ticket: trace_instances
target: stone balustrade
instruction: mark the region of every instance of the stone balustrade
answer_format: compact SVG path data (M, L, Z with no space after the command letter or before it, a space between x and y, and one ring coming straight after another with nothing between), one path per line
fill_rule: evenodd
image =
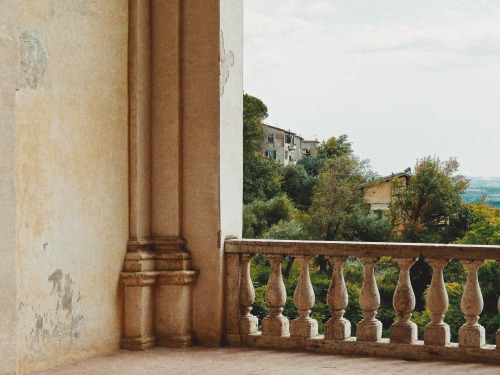
M500 363L500 328L496 334L496 345L487 345L485 341L485 329L478 321L483 308L483 299L477 276L478 268L487 260L500 261L500 246L421 244L342 242L258 240L240 240L232 239L225 242L226 276L226 340L229 345L238 346L278 348L309 350L342 354L355 354L413 359L443 359ZM458 331L458 343L450 343L450 327L444 320L449 302L442 271L453 258L461 261L467 271L467 278L462 299L461 306L466 322ZM390 338L382 338L382 324L377 318L380 298L374 270L380 257L391 257L400 270L399 279L393 298L393 304L397 317L395 322L390 326ZM315 303L315 296L309 273L309 266L314 257L322 254L331 263L332 275L326 302L332 317L324 324L324 335L318 334L318 322L309 315ZM427 305L432 321L424 328L424 336L419 340L417 325L410 320L416 302L410 279L411 267L421 257L432 269L432 278L427 297ZM364 278L358 302L364 316L356 325L356 337L351 337L351 323L343 317L349 302L343 271L344 262L348 256L357 257L364 266ZM258 319L250 313L255 300L255 291L250 275L250 260L256 254L262 254L269 260L271 267L270 276L266 287L265 300L270 314L261 321L262 332L258 331ZM287 296L280 265L287 255L295 257L300 266L300 275L293 297L298 317L290 322L283 312ZM500 314L500 297L498 307Z

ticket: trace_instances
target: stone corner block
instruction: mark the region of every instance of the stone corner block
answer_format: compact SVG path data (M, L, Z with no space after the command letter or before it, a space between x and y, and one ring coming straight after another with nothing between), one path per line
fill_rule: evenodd
M157 340L156 336L152 335L151 336L132 338L123 338L121 341L121 347L123 350L138 351L142 351L146 350L151 349L157 346Z
M283 316L281 317L265 317L262 321L262 335L273 336L289 336L289 319Z
M173 334L172 335L166 334L158 334L158 347L175 348L186 348L194 346L194 341L192 335L186 334L188 335L179 334L181 335Z
M344 319L338 321L334 321L330 318L324 327L324 331L325 339L334 340L345 340L351 336L351 324L348 320Z
M390 342L393 343L410 344L415 343L418 339L418 328L416 324L411 322L405 324L401 324L395 323L391 325L390 330Z
M448 345L450 342L450 328L448 324L445 323L440 325L429 325L425 327L424 332L424 341L425 345L429 345L442 346Z
M459 330L458 336L459 346L462 347L467 347L471 348L473 347L477 348L486 345L485 332L485 328L480 325L470 327L470 326L463 325Z
M243 334L253 334L258 332L258 318L255 316L245 316L240 318L240 333Z
M318 322L311 318L305 319L300 318L293 320L290 324L290 333L291 337L300 337L309 338L318 335Z
M356 332L356 337L357 341L372 342L381 340L382 336L382 324L379 320L373 321L362 321L357 325Z

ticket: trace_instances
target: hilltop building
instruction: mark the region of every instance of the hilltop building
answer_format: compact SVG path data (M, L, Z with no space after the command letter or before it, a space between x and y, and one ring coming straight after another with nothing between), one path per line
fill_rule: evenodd
M264 125L264 129L266 133L266 140L263 149L265 156L275 160L284 166L297 164L301 157L308 154L312 155L316 155L320 142L316 140L304 140L302 137L291 131L265 124Z
M363 189L366 202L370 205L370 210L388 210L390 205L393 201L394 197L394 182L398 179L401 183L401 187L404 188L408 185L409 180L411 177L411 168L407 168L402 172L379 178L361 185L360 187Z

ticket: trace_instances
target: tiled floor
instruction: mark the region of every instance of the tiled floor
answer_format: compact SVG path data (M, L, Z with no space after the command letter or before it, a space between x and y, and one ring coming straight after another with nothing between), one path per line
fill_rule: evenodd
M188 349L173 349L157 348L153 350L141 352L134 352L122 351L109 355L85 360L74 364L54 368L36 374L103 374L107 375L122 374L165 374L169 375L180 374L184 375L193 374L221 374L282 374L286 375L307 374L402 374L406 375L415 374L493 374L500 375L500 365L491 365L472 363L407 361L393 359L343 356L327 354L236 348L213 348L196 347Z

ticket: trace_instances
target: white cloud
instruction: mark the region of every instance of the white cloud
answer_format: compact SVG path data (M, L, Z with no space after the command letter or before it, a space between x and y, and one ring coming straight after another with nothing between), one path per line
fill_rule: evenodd
M496 143L491 139L500 139L500 109L497 103L500 92L500 1L476 2L479 6L471 7L470 2L417 0L401 2L392 0L363 2L304 0L245 0L245 91L262 99L269 106L270 123L293 129L307 137L315 134L320 138L347 133L354 142L354 147L361 157L371 159L374 169L382 174L412 165L416 158L435 153L442 157L455 156L469 169L461 171L469 175L478 155L493 161L475 166L474 174L499 174L491 169L500 164ZM472 127L477 134L487 134L478 143L466 134ZM409 10L424 7L425 17Z

